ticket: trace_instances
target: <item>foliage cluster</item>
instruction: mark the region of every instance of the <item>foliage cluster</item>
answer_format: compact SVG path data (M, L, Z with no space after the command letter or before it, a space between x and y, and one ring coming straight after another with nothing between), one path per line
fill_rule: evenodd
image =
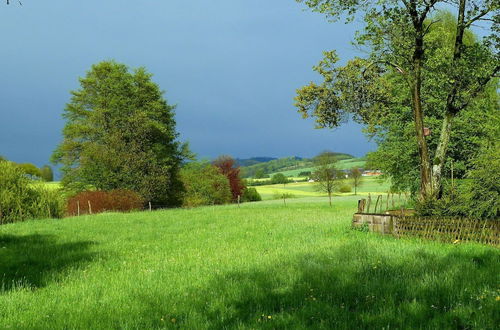
M172 206L180 205L182 197L182 186L178 173L181 162L188 153L187 146L180 144L177 140L178 134L175 129L174 107L167 103L159 86L152 81L152 75L142 67L131 72L127 66L111 61L106 61L92 66L91 70L80 81L80 88L72 92L71 101L67 104L63 116L67 121L63 131L63 140L53 154L53 161L62 164L62 184L66 189L80 191L90 184L99 190L129 189L138 192L144 200L157 204Z
M220 172L219 168L207 162L190 162L183 167L180 172L181 179L185 189L183 199L183 206L188 207L193 207L205 205L216 205L229 203L232 199L232 195L228 178Z
M445 191L444 198L437 201L424 203L415 202L419 214L424 215L457 216L479 218L500 218L500 144L497 142L490 146L483 146L479 155L472 163L472 168L466 175L466 179L450 182L449 180L445 186Z
M286 184L290 182L290 181L284 174L280 173L275 173L271 178L270 183L273 184Z
M478 142L487 130L484 125L477 125L491 109L498 110L498 87L496 78L500 69L500 3L496 0L474 1L419 0L411 1L372 1L297 0L303 2L313 10L324 14L332 20L363 18L366 24L356 35L355 43L367 56L363 58L355 57L342 66L336 66L339 59L334 50L326 52L324 58L314 69L325 78L321 84L312 83L299 90L296 99L296 105L304 117L315 116L318 127L337 127L351 117L367 125L367 133L375 137L380 147L375 158L384 166L377 166L391 176L395 185L401 190L416 182L420 193L419 199L440 198L442 180L448 158L468 164L476 154ZM484 25L485 37L481 39L472 34L471 27L481 21ZM451 8L456 11L457 16L442 10ZM477 138L469 139L471 130ZM428 136L426 128L430 128L432 134Z
M42 166L41 168L37 168L35 164L29 163L19 163L10 162L16 165L24 174L33 179L41 179L46 182L51 182L54 180L54 176L53 171L51 167L47 165ZM8 160L0 155L0 161L6 161Z
M83 191L68 199L67 206L67 214L71 216L86 214L100 213L108 211L126 212L136 210L141 210L144 206L144 201L139 194L130 190L119 189L121 190L103 191Z
M261 196L255 188L250 187L246 187L243 193L242 200L244 202L251 202L262 201L262 197Z
M346 183L339 185L338 191L341 193L348 193L352 192L352 190L351 185L350 185Z
M12 163L5 161L0 161L0 224L39 218L61 218L64 214L64 201L62 196L57 191L46 189L40 185L35 185L23 172L19 167Z
M233 201L237 200L239 195L241 199L241 197L245 188L245 184L240 175L240 167L236 166L236 162L231 156L223 155L214 160L213 165L218 168L221 173L228 179Z

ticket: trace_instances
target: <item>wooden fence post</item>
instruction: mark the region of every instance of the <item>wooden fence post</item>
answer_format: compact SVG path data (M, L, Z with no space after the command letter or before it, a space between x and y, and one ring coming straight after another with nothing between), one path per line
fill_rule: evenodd
M93 214L92 213L91 203L90 200L88 200L89 214Z
M389 201L390 195L388 191L387 196L386 207L386 211L389 210Z
M80 204L78 199L77 202L77 216L80 216Z
M150 201L149 204L149 211L152 211L152 206Z
M377 211L377 208L379 201L382 196L383 195L378 195L375 206L374 213L378 212Z
M237 198L238 208L240 207L241 196L239 194Z

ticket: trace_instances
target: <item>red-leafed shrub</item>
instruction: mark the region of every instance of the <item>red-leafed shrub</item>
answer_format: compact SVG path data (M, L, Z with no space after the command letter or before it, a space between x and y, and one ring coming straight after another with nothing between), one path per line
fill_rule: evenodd
M144 205L144 202L140 195L133 191L129 190L113 190L111 191L85 191L78 194L68 200L67 209L68 215L73 215L105 212L106 211L117 211L124 212L141 209Z
M242 196L245 188L245 184L240 177L240 168L235 165L235 161L232 157L228 156L219 156L213 163L213 165L219 168L220 172L228 178L233 200L237 200L238 196Z

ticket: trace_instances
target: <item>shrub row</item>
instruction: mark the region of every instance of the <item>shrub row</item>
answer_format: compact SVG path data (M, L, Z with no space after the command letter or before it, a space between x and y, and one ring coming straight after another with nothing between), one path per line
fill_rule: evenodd
M72 216L86 214L99 213L109 211L114 211L125 212L142 209L144 205L144 201L139 194L130 190L113 190L111 191L84 191L70 198L67 204L67 211L68 215Z

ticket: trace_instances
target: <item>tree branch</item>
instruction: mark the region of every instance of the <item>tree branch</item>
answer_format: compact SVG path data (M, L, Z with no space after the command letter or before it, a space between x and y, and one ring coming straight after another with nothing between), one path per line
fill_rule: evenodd
M472 18L465 23L465 27L467 28L470 27L471 24L478 20L482 19L482 17L488 14L492 9L490 6L482 11L476 16Z

